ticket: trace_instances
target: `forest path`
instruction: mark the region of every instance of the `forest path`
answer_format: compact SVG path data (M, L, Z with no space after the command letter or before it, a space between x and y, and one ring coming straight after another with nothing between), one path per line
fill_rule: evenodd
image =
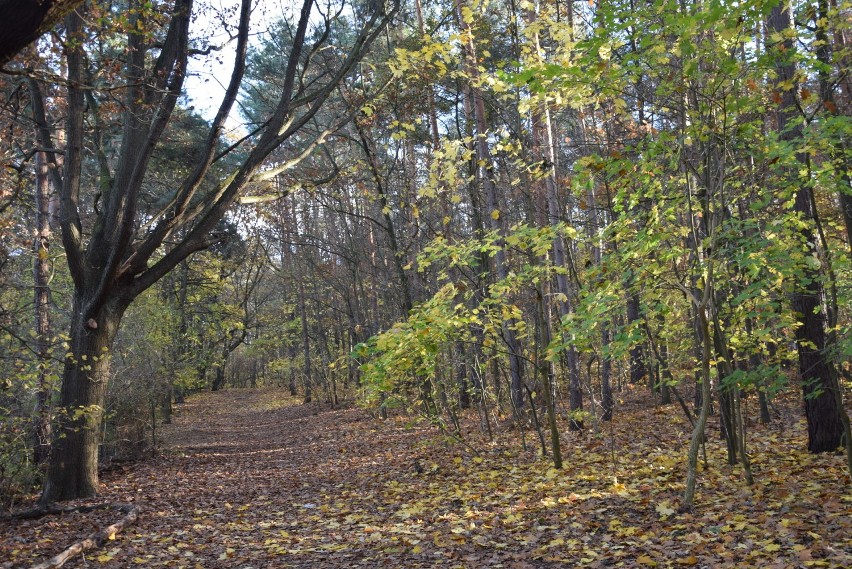
M304 405L277 390L230 390L222 392L196 394L178 408L173 424L161 428L162 452L156 457L102 474L103 492L97 502L136 503L143 507L139 520L103 548L68 562L65 567L136 567L155 566L211 568L314 567L378 566L377 553L388 559L382 549L398 540L369 540L371 529L393 515L381 492L387 478L414 477L412 453L422 429L414 427L376 431L378 425L358 408L328 410L314 404ZM6 566L4 555L17 560L12 567L24 567L49 557L101 527L116 521L121 514L110 510L21 521L10 529L9 522L0 522L0 566ZM416 568L418 561L411 560L403 565Z
M113 482L128 496L136 495L146 510L139 523L128 531L113 562L116 566L161 565L210 568L315 567L377 566L380 550L354 536L355 530L382 523L391 513L381 497L385 477L413 476L411 453L420 430L390 429L379 435L376 424L359 408L328 410L316 405L302 405L279 390L231 390L192 396L164 431L164 456Z
M683 452L689 425L641 399L623 404L619 418L600 432L562 433L565 470L556 471L539 454L535 435L527 433L528 449L521 450L518 431L501 427L493 443L478 435L476 424L465 424L469 444L454 444L424 422L401 418L378 422L358 408L331 409L302 404L277 390L232 390L195 395L179 408L173 424L164 427L162 450L157 456L103 474L101 497L87 502L136 503L144 508L137 522L104 546L68 563L66 567L225 569L382 567L397 568L702 567L852 567L852 497L842 455L804 453L805 423L795 411L769 427L755 426L751 445L757 480L753 489L744 486L739 468L726 465L723 443L712 438L707 447L711 468L702 472L696 512L676 513L683 480ZM121 517L114 509L19 521L0 521L0 567L29 567Z

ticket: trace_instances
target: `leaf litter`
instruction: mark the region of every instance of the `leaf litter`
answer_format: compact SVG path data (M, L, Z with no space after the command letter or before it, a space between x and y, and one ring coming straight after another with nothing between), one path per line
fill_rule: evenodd
M556 470L531 447L522 451L518 432L503 428L493 442L476 433L475 419L470 417L465 444L456 443L423 421L402 416L379 422L359 408L330 409L302 404L274 390L234 390L196 395L181 408L172 425L165 426L166 444L157 456L103 475L101 501L141 504L140 520L103 548L68 563L66 567L172 567L185 569L287 567L509 567L852 567L852 494L842 455L804 453L804 422L790 416L769 426L752 426L750 449L757 484L747 488L737 467L727 466L723 442L708 428L708 468L701 471L695 511L679 514L688 428L669 409L633 405L598 432L563 433L564 469ZM27 567L61 551L72 542L112 522L108 509L19 521L0 521L0 567Z

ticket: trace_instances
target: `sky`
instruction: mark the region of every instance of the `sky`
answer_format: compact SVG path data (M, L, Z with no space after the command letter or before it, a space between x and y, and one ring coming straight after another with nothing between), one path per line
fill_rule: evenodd
M206 119L212 119L219 107L232 71L235 57L236 41L229 34L234 34L239 20L240 0L203 0L195 4L191 33L198 46L206 44L222 47L205 57L201 56L191 58L188 76L185 83L186 95L198 113ZM262 37L269 24L285 15L291 15L302 6L300 0L254 0L251 31L252 43L256 44ZM227 125L231 128L239 128L241 122L236 104Z

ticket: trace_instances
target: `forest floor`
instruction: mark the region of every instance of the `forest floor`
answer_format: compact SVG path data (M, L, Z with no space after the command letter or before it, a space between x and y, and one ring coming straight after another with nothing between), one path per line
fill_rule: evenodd
M494 441L475 433L463 443L454 442L422 421L400 417L381 422L354 407L333 410L317 405L301 405L276 390L233 390L197 395L181 406L157 456L102 474L102 496L84 503L137 503L142 509L139 520L101 548L70 561L65 567L173 567L177 568L356 567L416 568L421 567L852 567L852 494L843 456L806 454L803 421L791 411L765 426L750 426L749 436L756 484L747 488L739 468L727 466L723 443L714 435L707 444L709 467L701 472L695 511L678 514L689 428L676 409L627 403L613 424L579 433L563 432L564 470L557 471L541 456L537 435L526 433L527 450L521 449L519 433L502 425ZM0 522L0 567L30 567L122 516L113 509ZM476 417L470 417L470 432L477 431Z

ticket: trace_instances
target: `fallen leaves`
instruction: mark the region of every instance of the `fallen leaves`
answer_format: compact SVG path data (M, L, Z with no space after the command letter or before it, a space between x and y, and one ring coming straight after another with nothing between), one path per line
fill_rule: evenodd
M535 454L519 448L517 433L502 433L492 442L470 437L466 446L452 444L427 425L400 419L376 423L356 409L323 411L262 391L231 391L194 397L168 429L170 444L163 455L105 480L105 499L146 501L147 514L135 525L88 559L91 567L137 567L423 567L838 567L852 565L850 498L842 469L842 457L791 452L805 437L801 428L752 432L757 487L750 489L741 484L738 470L727 466L722 445L707 444L709 468L702 470L698 504L693 514L676 512L682 488L683 424L659 424L659 416L643 409L621 415L606 436L565 433L565 468L557 471ZM61 549L95 512L28 521L20 526L0 525L0 558L24 567ZM640 436L653 420L658 425L653 441Z

